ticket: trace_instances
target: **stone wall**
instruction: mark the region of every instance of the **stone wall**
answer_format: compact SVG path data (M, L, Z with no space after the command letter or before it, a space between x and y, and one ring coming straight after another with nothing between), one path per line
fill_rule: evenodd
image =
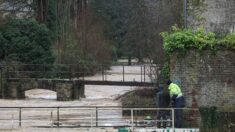
M231 32L235 32L235 0L188 0L188 5L187 9L188 13L188 26L191 27L197 28L201 26L206 27L204 28L208 31L213 31L218 33L223 34Z
M235 54L234 50L228 51L230 50L219 51L215 54L213 54L209 51L205 51L199 54L198 52L191 50L185 57L181 58L182 57L177 57L177 53L173 54L171 58L171 65L170 69L171 71L170 75L172 80L178 82L181 86L186 99L186 103L187 107L213 106L227 107L231 106L235 106Z

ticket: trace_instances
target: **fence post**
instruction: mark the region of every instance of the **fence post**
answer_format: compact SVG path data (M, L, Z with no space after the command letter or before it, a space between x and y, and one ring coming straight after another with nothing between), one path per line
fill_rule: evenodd
M98 127L98 107L96 107L96 127Z
M90 126L92 129L93 123L93 116L92 109L90 113L91 118L90 122Z
M106 80L107 82L107 71L104 71L105 82Z
M44 63L42 66L43 72L42 70L43 75L41 76L45 76L46 74L46 67Z
M102 75L102 81L104 81L104 70L103 65L101 65Z
M53 126L53 112L51 110L51 129Z
M58 77L59 79L58 68L58 64L56 64L55 67L55 73L54 73L57 79Z
M175 120L175 112L173 107L172 110L172 124L173 132L175 131L175 122L174 124Z
M21 123L22 118L21 120L21 118L22 114L21 116L22 112L20 107L19 109L19 124L20 128L22 124Z
M10 65L6 64L6 79L9 79L9 66Z
M80 73L79 64L77 64L76 69L76 74L75 74L78 79L80 79Z
M125 81L124 74L125 73L124 64L123 65L123 83Z
M3 79L2 74L3 76L2 71L2 67L0 63L0 67L1 73L0 72L1 76L0 74L1 78L1 81L0 79L1 83L0 81L1 85L2 98L5 98L4 95L5 97L4 92L3 84L2 77Z
M141 83L143 79L142 78L142 64L141 67Z
M146 68L144 64L144 83L145 81L145 73L146 75L145 70Z
M59 111L59 107L57 107L57 127L59 127L60 122Z
M133 109L131 109L131 128L133 132L134 130L134 120L133 113Z
M73 65L69 64L69 80L72 80L72 66Z
M12 123L11 130L13 130L14 126L14 114L12 114Z

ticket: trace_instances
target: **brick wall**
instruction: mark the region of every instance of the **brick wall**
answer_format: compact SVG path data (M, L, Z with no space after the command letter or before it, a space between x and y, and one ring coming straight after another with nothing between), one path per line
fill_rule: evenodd
M223 33L235 32L235 0L188 0L188 26L196 28L200 26L204 26L205 27L207 31L213 31L218 33L225 34Z
M219 51L214 55L209 51L205 51L199 54L199 53L192 50L185 57L181 58L182 57L177 57L177 53L173 54L171 58L171 68L170 66L171 71L170 75L172 80L180 83L181 87L186 99L186 103L187 107L211 106L225 106L223 107L235 106L235 54L234 50L228 51L230 50Z

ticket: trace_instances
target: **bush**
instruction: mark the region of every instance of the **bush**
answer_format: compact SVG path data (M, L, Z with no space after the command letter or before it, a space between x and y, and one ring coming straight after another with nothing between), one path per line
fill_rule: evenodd
M217 41L215 33L211 32L206 33L204 29L202 28L197 29L199 30L194 31L191 29L182 29L178 28L175 26L173 26L172 31L171 33L165 32L161 33L162 38L163 36L164 45L164 49L165 53L169 54L173 52L174 51L179 51L179 52L184 54L186 53L188 49L196 49L200 51L207 48L212 49L213 49L216 47L217 43L216 43Z
M54 58L51 51L52 42L50 33L46 26L42 24L39 24L36 20L32 19L9 19L0 29L0 44L1 42L0 49L4 50L3 54L0 54L1 59L5 59L13 61L17 61L22 63L33 64L51 64L54 62Z
M165 53L169 54L173 52L174 51L179 51L179 52L184 54L185 53L190 49L196 49L200 51L207 49L214 50L220 46L227 47L225 48L231 49L235 49L235 33L228 34L228 35L223 38L217 38L215 33L211 32L208 32L208 33L202 28L197 29L199 30L186 29L182 29L178 28L175 26L173 26L171 32L165 32L161 33L162 38L163 36L164 45L164 49Z

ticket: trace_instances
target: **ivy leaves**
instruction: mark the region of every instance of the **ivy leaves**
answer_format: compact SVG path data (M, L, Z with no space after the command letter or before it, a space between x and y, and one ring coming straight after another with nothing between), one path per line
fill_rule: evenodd
M211 32L206 33L206 31L202 28L197 29L199 30L194 31L191 29L180 29L173 25L172 32L169 33L167 32L160 33L163 38L164 44L164 52L165 50L166 54L170 54L174 51L176 50L180 52L181 54L185 54L189 49L196 49L200 51L201 51L208 48L214 50L217 45L217 41L215 33Z
M221 45L227 47L225 48L230 48L235 49L235 33L231 33L231 34L226 35L220 42Z
M206 49L208 49L214 52L219 48L222 47L229 49L235 49L235 33L232 33L227 35L223 38L217 38L215 33L211 32L207 32L202 28L197 29L199 30L187 29L181 29L175 26L173 26L171 32L162 32L161 35L163 38L164 43L163 46L166 56L167 59L165 63L161 72L162 76L169 77L170 68L169 67L169 58L171 54L175 51L177 51L180 57L181 56L185 56L188 50L193 49L197 50L200 52Z

